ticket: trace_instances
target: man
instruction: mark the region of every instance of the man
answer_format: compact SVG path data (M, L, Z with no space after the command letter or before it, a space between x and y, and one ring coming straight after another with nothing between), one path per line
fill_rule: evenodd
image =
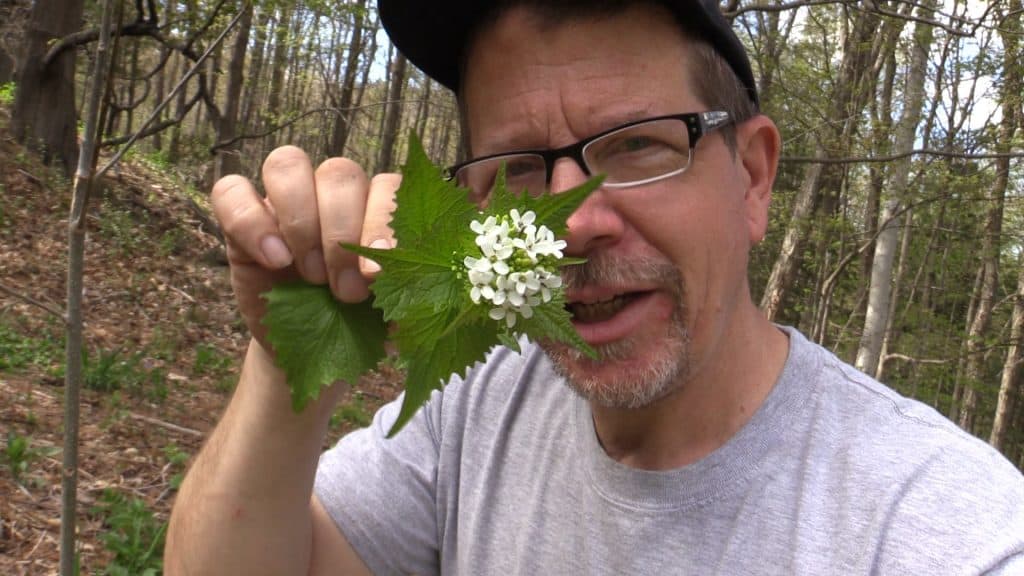
M382 437L398 413L396 404L381 409L370 428L350 435L320 459L320 446L340 385L299 415L291 414L287 390L262 338L260 293L287 276L328 284L341 301L365 299L375 266L336 247L339 240L386 248L394 243L387 224L398 177L388 174L370 180L349 160L330 159L314 171L304 153L291 147L273 151L264 165L265 200L241 177L227 177L214 187L214 206L226 232L238 305L254 336L235 396L182 487L168 533L168 574L431 574L839 574L1024 573L1024 479L1006 460L929 409L903 398L849 367L793 330L768 323L751 301L746 271L749 249L763 238L779 149L778 129L756 107L756 92L745 53L711 0L648 2L506 2L500 9L475 3L380 0L381 17L397 46L424 69L459 92L472 162L457 169L459 179L483 198L499 155L533 185L558 193L601 171L609 178L570 218L566 254L587 258L587 264L566 276L567 294L579 334L603 353L595 362L554 344L526 347L521 356L499 348L464 381L454 380L393 441Z

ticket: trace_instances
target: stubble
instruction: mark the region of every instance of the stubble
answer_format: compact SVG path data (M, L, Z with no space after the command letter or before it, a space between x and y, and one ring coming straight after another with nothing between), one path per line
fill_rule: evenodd
M632 337L598 346L599 360L591 359L575 348L556 342L541 342L541 346L551 359L557 373L564 378L571 389L586 400L607 408L634 409L649 405L675 391L686 379L689 369L689 336L686 326L686 313L683 301L684 288L681 274L672 264L660 259L644 258L627 260L613 259L606 255L593 255L583 264L563 268L563 279L566 286L572 288L595 285L628 286L639 282L645 285L655 285L673 298L673 310L663 335L644 342ZM609 371L616 376L609 379L607 367L623 368ZM642 364L636 361L641 356L648 357Z

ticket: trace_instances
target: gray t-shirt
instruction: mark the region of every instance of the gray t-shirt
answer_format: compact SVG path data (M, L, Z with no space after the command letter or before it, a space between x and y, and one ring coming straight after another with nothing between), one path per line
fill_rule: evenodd
M1024 574L1024 477L992 448L962 431L927 405L901 397L788 328L790 353L779 381L747 425L718 450L692 465L665 472L638 471L611 460L597 442L588 405L566 387L539 348L527 346L521 355L500 347L464 381L454 381L433 399L395 439L383 438L398 413L398 402L383 407L369 428L349 435L321 457L314 492L364 561L377 574L610 574L975 574L979 573Z

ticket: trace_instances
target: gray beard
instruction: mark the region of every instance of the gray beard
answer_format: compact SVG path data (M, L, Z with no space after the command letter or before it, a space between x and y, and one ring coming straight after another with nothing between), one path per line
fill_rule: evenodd
M562 275L566 287L581 287L591 284L608 284L619 285L638 280L660 286L671 294L675 304L665 339L655 343L659 349L654 359L644 366L623 371L628 375L614 382L601 381L592 369L633 358L639 344L630 338L595 347L600 359L593 360L571 346L558 342L544 341L539 344L551 359L556 372L565 379L570 388L585 400L607 408L634 409L647 406L677 390L686 379L689 372L689 334L686 328L682 278L678 270L668 262L647 258L625 261L599 255L589 257L586 263L562 268Z

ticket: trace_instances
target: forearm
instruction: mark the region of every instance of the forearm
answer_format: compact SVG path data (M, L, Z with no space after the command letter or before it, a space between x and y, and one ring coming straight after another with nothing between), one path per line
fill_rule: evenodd
M303 574L308 570L312 542L310 500L317 461L332 408L337 400L338 386L326 391L300 414L293 413L284 377L258 343L253 342L248 351L238 387L223 418L193 465L180 490L170 522L165 557L167 574Z

